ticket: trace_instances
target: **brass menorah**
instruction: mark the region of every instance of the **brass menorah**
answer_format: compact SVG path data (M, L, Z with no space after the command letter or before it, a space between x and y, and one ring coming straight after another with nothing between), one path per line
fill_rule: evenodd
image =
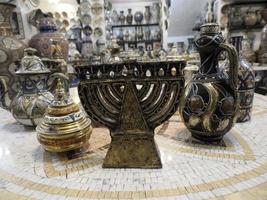
M182 71L186 64L184 61L141 62L135 62L104 64L93 65L89 64L79 64L75 66L80 77L81 81L78 87L80 98L85 110L93 121L97 122L109 128L112 140L103 164L103 168L161 168L162 164L157 146L154 140L154 129L172 116L177 110L181 93L184 86L184 79L182 75Z

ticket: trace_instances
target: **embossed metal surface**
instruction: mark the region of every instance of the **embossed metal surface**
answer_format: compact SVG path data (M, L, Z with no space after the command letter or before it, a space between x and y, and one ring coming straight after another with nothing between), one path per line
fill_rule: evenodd
M78 88L80 98L85 110L93 121L97 122L109 128L111 133L112 141L108 152L104 161L103 167L118 167L141 168L161 168L162 166L156 143L154 141L154 129L159 125L171 117L178 107L180 95L184 85L184 79L182 75L182 69L186 66L184 61L155 62L151 63L145 62L133 62L127 63L119 63L95 65L81 65L76 66L77 71L81 79L81 82Z

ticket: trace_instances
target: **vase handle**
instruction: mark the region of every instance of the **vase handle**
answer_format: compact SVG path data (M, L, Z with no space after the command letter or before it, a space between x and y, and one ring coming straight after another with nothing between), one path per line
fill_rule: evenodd
M238 90L238 73L239 61L237 52L234 46L230 45L231 44L221 43L220 46L221 50L226 51L228 54L230 63L229 72L230 80L230 84L231 88L235 91Z

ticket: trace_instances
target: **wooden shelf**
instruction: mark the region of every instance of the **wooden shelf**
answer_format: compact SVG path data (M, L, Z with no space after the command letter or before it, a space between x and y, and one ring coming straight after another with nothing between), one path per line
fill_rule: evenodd
M255 30L257 31L262 30L264 26L260 25L248 26L243 25L245 26L233 27L229 27L229 31L244 31L248 30L246 31L251 31Z
M119 41L116 43L121 44L125 44L130 43L128 44L142 43L150 43L157 42L161 42L161 40L140 40L136 41Z
M236 1L229 4L229 5L234 6L238 6L249 5L253 5L258 4L267 5L266 0L254 0L246 1L238 0L240 1Z
M267 65L255 66L254 64L253 69L255 71L267 71Z

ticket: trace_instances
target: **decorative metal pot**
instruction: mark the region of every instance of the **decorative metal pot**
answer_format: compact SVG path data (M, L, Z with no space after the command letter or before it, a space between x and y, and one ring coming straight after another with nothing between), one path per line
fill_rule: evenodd
M138 27L137 32L137 40L143 40L144 36L143 30L142 27Z
M45 150L53 152L65 152L73 150L80 150L86 146L87 146L92 132L91 120L85 117L85 116L79 105L74 103L70 97L68 93L66 93L62 83L60 79L57 79L57 86L54 94L55 98L49 106L46 111L43 122L38 125L36 129L37 135L38 140Z
M150 6L145 6L144 18L146 23L149 24L151 19L151 15L152 15L150 10Z
M136 24L141 24L143 20L144 17L142 12L138 11L137 11L134 16L134 17Z
M117 25L119 21L119 16L116 10L113 10L112 17L111 15L112 20L112 24L115 25Z
M250 120L251 119L251 115L253 103L255 84L255 77L254 72L251 65L244 59L242 52L242 42L243 36L235 36L237 37L232 37L232 43L235 47L239 55L239 59L238 80L238 89L239 109L237 118L237 122L245 122Z
M241 13L241 9L239 8L235 8L237 9L233 9L232 12L231 18L230 22L231 20L231 25L234 27L239 27L243 25L243 19Z
M247 11L247 12L244 17L244 22L246 26L254 26L257 22L257 16L255 11L253 11L250 7Z
M183 55L185 53L185 49L184 42L177 42L177 51L178 55Z
M124 11L120 11L119 20L120 24L123 25L125 24L125 20L126 18L124 14Z
M35 126L39 124L42 120L46 109L50 103L54 96L48 91L47 82L48 77L50 70L44 65L39 57L35 56L36 50L28 47L25 51L25 55L21 62L21 68L15 73L18 77L19 81L21 87L17 95L13 100L10 107L12 113L15 119L22 124L28 126Z
M57 42L58 46L56 47L60 48L60 50L62 53L62 58L64 58L67 62L68 56L68 42L64 35L58 32L57 31L57 27L53 19L54 18L45 17L47 18L43 18L40 20L39 27L40 33L37 34L33 36L29 42L29 46L36 49L38 51L38 55L42 58L54 58L51 54L51 47L53 44L53 42Z
M151 11L151 19L152 23L159 23L160 19L160 7L159 3L153 3Z
M5 109L9 109L12 99L16 96L18 88L18 81L15 75L15 71L17 67L17 64L23 56L23 51L26 46L23 42L19 41L13 34L12 32L11 19L12 13L16 6L12 4L6 3L0 3L0 107Z
M128 13L126 17L127 24L131 25L133 21L132 9L128 9Z
M238 86L238 56L235 48L231 45L225 43L220 31L219 25L215 23L201 25L200 36L195 42L201 58L201 65L199 73L195 75L193 79L186 86L182 100L181 99L180 112L181 116L186 126L192 134L192 136L200 140L209 141L219 141L231 129L234 124L237 111L238 100L236 91ZM229 75L229 79L221 72L217 69L218 63L218 57L222 51L228 52L230 62Z
M150 40L151 38L151 31L149 27L145 27L144 30L145 28L144 32L144 36L145 40Z

